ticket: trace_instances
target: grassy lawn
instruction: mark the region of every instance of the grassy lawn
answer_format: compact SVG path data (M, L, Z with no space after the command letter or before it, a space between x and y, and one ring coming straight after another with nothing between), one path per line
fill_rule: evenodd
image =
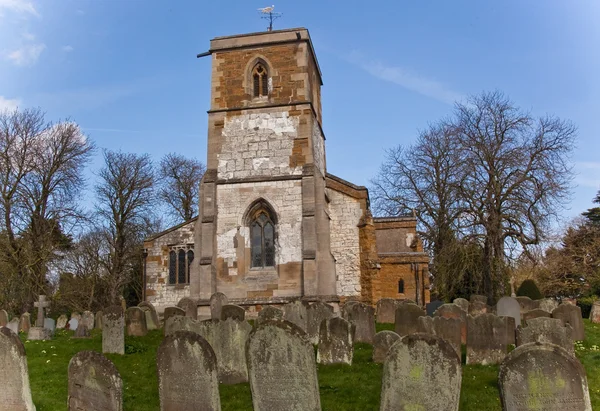
M92 350L101 352L101 331L93 330L91 339L80 340L70 338L73 332L60 330L53 341L26 341L22 334L27 354L33 399L38 411L66 410L68 364L73 355L82 350ZM355 350L353 366L318 366L321 399L323 410L378 410L382 370L382 365L371 362L371 346L357 343ZM124 382L124 409L134 411L159 410L159 403L156 370L156 351L162 339L162 330L151 331L146 337L126 337L126 356L106 355L119 369ZM463 375L460 410L485 411L501 410L497 384L497 366L463 366ZM593 407L600 409L600 332L600 326L584 319L586 330L586 342L577 346L577 355L586 368ZM221 386L222 409L233 411L253 410L249 384L239 384L234 386ZM393 325L378 325L378 330L393 329Z

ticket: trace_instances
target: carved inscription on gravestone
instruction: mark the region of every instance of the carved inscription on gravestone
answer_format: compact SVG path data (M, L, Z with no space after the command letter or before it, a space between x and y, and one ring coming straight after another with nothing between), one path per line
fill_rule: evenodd
M121 377L113 363L101 354L91 351L83 351L76 354L70 361L68 371L68 407L69 411L78 411L82 410L91 411L122 411L122 396L123 385Z

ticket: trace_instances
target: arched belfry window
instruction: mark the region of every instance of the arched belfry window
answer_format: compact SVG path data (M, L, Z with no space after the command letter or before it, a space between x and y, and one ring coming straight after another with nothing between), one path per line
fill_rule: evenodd
M246 214L246 223L249 228L250 233L251 253L251 268L258 268L275 267L275 261L276 219L276 215L269 205L263 200L259 200L252 205Z
M268 96L268 72L265 65L259 62L254 67L252 72L253 84L253 93L254 97Z

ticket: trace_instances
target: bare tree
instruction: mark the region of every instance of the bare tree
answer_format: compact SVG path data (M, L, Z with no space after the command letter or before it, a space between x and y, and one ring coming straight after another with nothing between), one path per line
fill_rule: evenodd
M177 220L186 221L190 219L197 214L199 187L200 181L205 171L205 167L202 163L195 159L190 159L174 153L171 153L164 156L160 163L158 172L159 182L159 196L168 206L170 212Z

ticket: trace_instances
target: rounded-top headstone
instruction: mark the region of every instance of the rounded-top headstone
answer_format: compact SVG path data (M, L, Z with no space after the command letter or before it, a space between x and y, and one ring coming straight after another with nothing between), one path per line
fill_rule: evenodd
M320 301L316 301L306 308L307 314L307 333L309 338L313 344L317 344L319 340L320 327L323 320L330 319L335 317L332 306Z
M9 411L35 411L35 407L32 400L29 381L27 361L24 347L17 334L6 327L0 327L0 359L2 379L2 387L0 390L0 408Z
M563 325L562 320L544 317L535 318L527 320L524 325L517 328L516 339L516 345L519 346L534 342L557 345L563 348L573 355L575 354L572 336L572 329L569 324Z
M123 385L122 380L120 375L113 363L101 354L93 351L81 351L74 356L69 363L68 372L68 407L69 411L87 410L92 411L122 411Z
M395 333L402 337L408 335L413 334L418 332L418 318L427 315L420 306L413 304L402 304L396 308L395 321Z
M515 326L521 325L521 310L520 306L518 302L515 298L507 296L500 298L496 306L496 312L498 316L506 316L511 317L515 319Z
M378 363L384 363L386 357L389 350L394 343L400 339L399 335L392 331L386 330L376 333L373 342L373 362Z
M158 316L155 308L152 303L146 301L142 301L142 302L138 304L138 307L145 311L146 315L146 321L148 330L152 330L160 328L160 324Z
M457 298L453 300L453 304L454 304L458 306L466 312L470 311L469 310L469 301L463 298Z
M130 307L126 310L125 317L127 331L128 336L144 336L147 334L146 317L145 312L141 308L137 307Z
M585 339L585 333L583 321L580 307L567 303L563 303L552 312L552 318L556 318L562 320L564 324L568 324L572 326L573 332L572 336L574 340L581 341Z
M352 364L354 349L353 345L354 341L355 326L344 319L339 317L324 319L321 321L318 343L317 360L318 364Z
M600 323L600 301L597 301L593 303L590 313L589 320L593 323Z
M374 308L362 303L356 303L349 306L346 304L343 313L346 319L356 326L355 341L356 342L372 344L375 333L375 327Z
M185 315L194 319L198 319L198 304L196 300L188 297L184 297L178 302L177 306L185 311Z
M66 326L68 322L68 318L65 314L61 314L57 320L56 327L58 329L64 329Z
M22 332L28 332L31 327L30 314L27 312L21 315L19 325L19 330Z
M276 321L283 320L284 315L283 311L279 309L272 306L266 306L259 311L257 319L255 321L255 327L267 321Z
M377 323L395 323L395 310L399 304L397 300L390 298L382 298L377 302L376 311L376 319Z
M1 311L0 309L0 327L3 327L7 325L9 321L9 317L7 312L6 311L2 309Z
M305 304L299 300L295 300L283 306L284 318L288 321L296 325L306 332L308 327L308 317L307 308Z
M93 313L89 311L84 311L82 314L80 323L84 325L89 329L87 330L91 330L94 328L95 318Z
M185 316L185 311L178 307L173 306L169 306L165 308L163 315L163 321L166 323L169 318L173 316Z
M468 313L459 306L455 304L444 304L438 308L434 314L434 316L437 316L445 318L450 318L459 319L461 322L461 343L466 345L467 339L467 319Z
M125 325L124 313L121 305L114 305L104 309L102 323L103 321L102 336L102 349L103 353L111 353L123 355L124 351Z
M220 292L216 292L210 297L210 301L211 319L221 319L221 310L224 305L228 304L228 299L226 295Z
M221 312L221 320L226 320L230 318L240 321L245 321L245 309L237 305L227 304L222 307Z

